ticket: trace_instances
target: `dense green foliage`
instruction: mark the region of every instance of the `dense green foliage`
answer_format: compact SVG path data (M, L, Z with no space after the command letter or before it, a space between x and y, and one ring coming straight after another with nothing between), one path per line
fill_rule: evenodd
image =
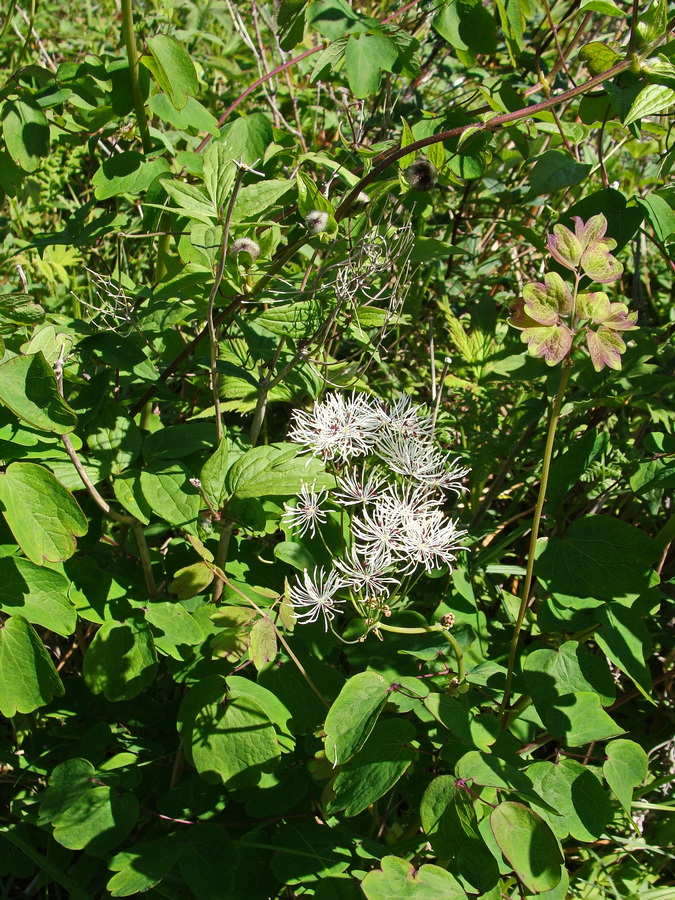
M0 871L3 897L90 898L132 896L225 900L312 897L324 900L463 900L467 898L675 898L673 567L675 453L673 314L675 53L668 1L414 0L404 5L340 0L149 0L71 4L10 1L1 22L0 259L0 714Z

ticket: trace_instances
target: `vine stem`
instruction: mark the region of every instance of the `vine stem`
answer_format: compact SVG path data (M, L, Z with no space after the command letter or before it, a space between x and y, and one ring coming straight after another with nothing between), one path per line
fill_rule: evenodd
M462 683L465 679L466 675L463 653L458 643L447 628L438 625L414 627L395 626L380 622L377 625L377 630L406 635L439 633L448 640L453 650L457 663L457 679L458 683Z
M128 58L133 100L139 131L144 152L148 153L152 149L152 145L138 73L139 67L133 20L132 0L121 0L122 26L123 36Z
M395 162L411 153L434 144L459 137L469 130L473 130L477 133L494 130L502 126L553 108L591 90L632 67L632 60L628 59L622 61L606 71L571 89L533 105L508 113L495 116L483 123L464 125L427 137L385 153L382 160L377 164L348 192L335 212L335 218L338 222L345 217L359 194L384 171Z
M528 606L533 577L536 548L550 470L556 429L562 406L563 399L571 371L571 361L568 356L564 361L562 375L551 411L538 496L534 514L528 554L527 568L519 610L511 642L507 670L505 692L500 708L503 728L507 723L512 680L520 634Z

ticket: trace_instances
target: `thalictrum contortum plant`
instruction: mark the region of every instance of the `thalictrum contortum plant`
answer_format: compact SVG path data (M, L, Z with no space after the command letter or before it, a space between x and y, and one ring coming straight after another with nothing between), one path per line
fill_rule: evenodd
M574 273L575 283L572 291L557 272L549 272L544 277L544 283L531 283L524 286L522 298L514 305L509 323L522 331L521 339L526 342L531 355L543 357L548 365L555 365L570 355L577 336L584 336L594 368L599 371L605 366L619 370L626 345L619 333L636 329L637 312L629 312L627 306L620 302L611 302L607 294L599 290L578 292L580 281L585 276L600 284L612 283L620 277L624 266L609 252L616 247L616 240L605 237L607 222L604 215L598 214L584 223L580 217L574 217L575 232L562 225L555 225L548 237L549 252L557 262Z
M462 481L468 471L446 457L434 444L432 418L405 397L389 406L364 394L342 395L334 392L315 404L311 412L296 411L288 438L324 461L336 477L337 487L331 491L304 484L293 507L286 503L284 521L301 535L320 533L330 508L348 516L347 540L345 547L329 548L334 566L330 569L305 570L288 592L298 623L316 622L322 615L325 627L350 603L370 630L376 630L379 621L390 614L393 600L403 598L418 575L440 567L451 567L465 533L443 510L447 493L457 495L463 490Z

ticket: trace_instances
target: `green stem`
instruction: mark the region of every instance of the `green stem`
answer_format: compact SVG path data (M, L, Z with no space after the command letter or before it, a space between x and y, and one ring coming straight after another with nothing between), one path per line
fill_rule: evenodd
M547 438L544 454L542 471L537 502L535 508L528 554L527 568L518 615L515 625L511 643L507 671L505 692L500 709L503 725L506 725L513 673L520 634L528 606L533 577L536 548L552 458L555 434L565 392L571 372L571 361L568 356L563 363L563 372L551 412Z
M122 24L122 31L128 59L133 99L136 116L144 152L148 153L152 149L152 145L138 73L138 58L133 20L132 0L121 0Z
M28 841L19 836L14 827L0 828L0 833L11 843L21 851L45 873L67 891L69 897L73 900L93 900L92 896L78 885L72 878L40 852Z
M462 683L466 677L463 653L458 643L448 630L438 625L431 626L411 627L395 626L380 622L377 625L377 630L409 635L439 633L447 639L453 650L457 664L457 679L458 683Z

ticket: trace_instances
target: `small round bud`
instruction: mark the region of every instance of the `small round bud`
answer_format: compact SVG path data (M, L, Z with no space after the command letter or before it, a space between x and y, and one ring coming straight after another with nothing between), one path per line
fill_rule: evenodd
M427 192L433 189L436 185L438 181L438 172L435 166L425 158L417 158L406 170L405 177L411 189L421 192Z
M233 242L230 251L230 255L234 257L243 252L248 253L254 261L260 256L260 247L256 242L249 238L239 238Z
M305 224L309 232L315 235L324 232L328 226L329 216L328 212L320 210L312 210L307 215L305 219Z
M365 191L361 191L354 200L347 210L346 215L350 216L355 215L363 211L363 209L371 202L371 198Z
M443 614L439 620L439 624L444 628L448 629L452 628L455 622L455 617L454 613Z

